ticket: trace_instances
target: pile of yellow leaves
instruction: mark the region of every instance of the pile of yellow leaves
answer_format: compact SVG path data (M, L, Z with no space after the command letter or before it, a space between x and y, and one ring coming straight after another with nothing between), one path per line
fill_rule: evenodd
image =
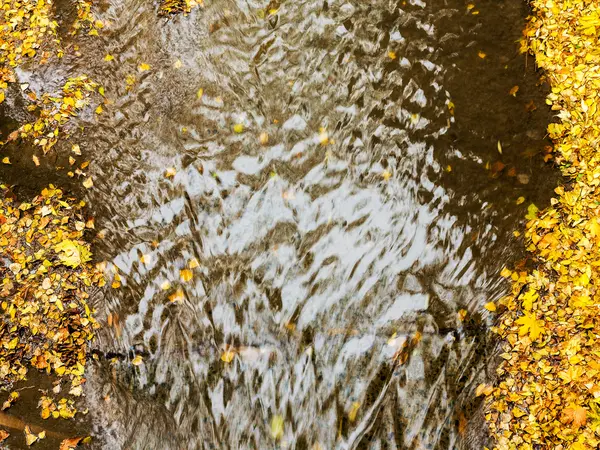
M0 185L0 384L5 388L25 378L30 367L65 378L71 381L70 394L80 396L89 344L98 326L87 303L90 289L94 286L102 287L105 283L102 273L89 263L91 255L84 238L86 231L93 227L93 221L84 219L81 214L82 203L76 203L71 199L63 198L63 193L52 186L46 189L30 203L16 203L6 187ZM42 399L42 417L73 417L73 410L67 400L55 404L47 399Z
M4 102L8 85L17 81L14 69L29 60L42 64L46 63L53 53L59 58L64 55L57 32L58 24L53 18L53 6L51 0L0 0L0 103ZM57 141L61 130L71 117L76 115L88 102L88 96L99 87L85 75L69 78L58 95L45 93L41 96L32 91L26 83L20 86L32 103L28 106L28 110L35 114L36 120L23 125L9 136L7 141L29 137L47 153ZM91 2L87 0L77 0L77 18L72 28L73 35L83 28L89 30L88 34L97 34L97 30L103 28L103 23L95 19L91 11Z
M77 0L76 4L77 14L77 18L73 24L71 34L74 35L78 33L81 29L88 30L87 35L98 35L98 30L104 28L104 23L96 18L92 11L92 2L89 0Z
M8 136L7 142L18 138L27 139L33 139L33 144L41 147L45 155L56 143L61 131L71 118L88 105L91 94L97 90L99 86L84 75L74 78L69 78L63 87L62 92L57 95L44 94L38 99L32 91L29 99L35 100L27 109L36 113L36 120L22 125Z
M40 63L45 63L53 50L61 57L63 52L59 49L59 40L57 34L58 23L52 19L52 2L48 0L1 0L0 15L0 67L0 104L4 101L6 87L8 82L15 82L15 77L12 69L23 63L24 59L30 59L37 55L41 55Z
M52 2L48 0L1 0L0 17L0 66L13 68L22 63L24 59L33 57L40 54L42 64L50 55L49 49L57 50L59 41L56 32L58 25L52 18ZM10 81L11 71L7 70L0 73L0 82ZM0 84L0 88L6 88Z
M195 7L202 4L202 0L162 0L160 6L159 13L162 15L177 14L182 13L187 14Z
M547 101L558 114L561 122L549 125L548 130L555 143L556 160L567 180L564 186L558 187L550 208L536 214L527 222L526 242L536 264L536 270L513 272L505 269L502 274L513 279L512 293L500 301L499 311L504 311L495 330L502 339L502 363L498 370L498 379L494 387L484 387L478 391L488 396L486 414L490 431L498 449L591 449L600 447L600 290L600 151L600 111L598 106L600 87L600 46L598 42L600 27L600 3L587 0L532 0L534 14L526 28L523 49L534 54L539 67L543 69L552 89Z

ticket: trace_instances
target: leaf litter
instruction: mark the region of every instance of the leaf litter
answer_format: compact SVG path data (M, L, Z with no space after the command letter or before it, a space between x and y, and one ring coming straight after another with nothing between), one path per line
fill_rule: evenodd
M493 386L482 385L476 392L486 396L486 417L496 449L591 449L600 447L600 317L600 221L600 155L596 149L600 134L598 100L600 85L600 48L597 41L600 28L600 3L591 1L553 0L532 0L533 15L528 19L521 50L532 54L552 88L546 100L560 120L548 126L548 132L554 143L554 159L565 178L564 185L557 187L549 208L539 212L533 203L528 209L525 242L534 262L532 270L503 270L502 275L512 280L512 292L498 302L499 319L493 331L501 337L501 363L497 370L498 377Z
M88 303L91 291L105 285L103 272L91 262L90 245L84 240L94 223L84 218L82 210L86 203L66 197L62 191L50 185L30 202L18 203L7 187L0 185L0 386L5 390L10 390L14 383L26 379L29 370L35 369L56 376L58 381L70 384L69 395L76 397L81 396L89 347L99 326ZM73 418L77 411L73 398L63 398L57 401L44 394L39 403L42 418ZM9 407L18 397L18 393L12 392L2 409Z

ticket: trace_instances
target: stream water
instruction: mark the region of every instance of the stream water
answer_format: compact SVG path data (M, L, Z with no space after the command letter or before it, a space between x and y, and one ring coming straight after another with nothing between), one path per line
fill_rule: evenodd
M86 199L104 238L94 238L96 258L118 266L123 286L98 292L92 299L103 327L94 346L101 357L90 365L86 394L87 416L73 425L41 420L34 404L22 402L9 412L26 421L71 435L76 432L94 434L93 449L421 449L482 448L486 435L475 387L493 375L493 343L487 333L494 317L482 307L507 289L499 270L523 258L522 243L512 233L521 227L528 204L547 205L558 175L542 159L546 125L551 119L532 60L518 54L518 42L528 7L518 0L406 0L209 1L188 16L165 19L156 15L156 5L145 0L110 0L97 4L107 26L98 37L76 38L81 56L18 74L34 86L60 86L67 73L85 73L104 86L110 102L99 117L91 110L78 119L81 130L35 167L28 147L8 148L14 165L0 167L0 178L25 196L51 181ZM95 188L86 190L59 170L72 143L78 143L90 164ZM423 337L407 350L405 364L394 364L394 354L418 331ZM5 127L24 113L15 105L0 110ZM193 280L180 282L180 271L196 259ZM56 12L67 22L72 4L60 1ZM271 423L283 418L282 436L275 440ZM58 441L50 437L36 446L55 449ZM175 304L168 299L180 287L184 296ZM134 354L143 354L143 365L131 365ZM227 348L235 353L232 362L221 357ZM150 71L138 72L140 62L150 64ZM115 62L104 62L106 52L115 56ZM128 89L127 76L136 76ZM241 122L243 133L232 131ZM172 166L174 177L164 175Z

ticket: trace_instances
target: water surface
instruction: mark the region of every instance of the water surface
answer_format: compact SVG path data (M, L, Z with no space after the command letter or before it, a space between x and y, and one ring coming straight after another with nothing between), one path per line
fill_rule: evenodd
M492 345L486 333L494 318L482 306L506 291L498 270L523 258L522 245L514 235L529 203L545 206L557 177L542 160L546 125L550 119L533 66L516 50L527 9L521 2L488 0L469 5L459 0L246 2L229 0L209 2L186 17L158 18L153 3L139 0L100 2L101 17L109 25L100 36L78 40L80 54L32 75L25 70L20 75L44 86L59 86L67 73L86 73L104 86L110 103L99 117L91 110L79 119L84 131L61 145L66 152L77 141L91 163L94 188L88 191L51 166L68 164L59 147L40 168L33 167L29 148L12 149L13 166L0 168L0 176L23 194L51 180L86 198L104 239L94 238L97 258L118 268L123 286L98 292L93 301L104 327L95 346L99 359L90 366L87 388L88 417L76 426L95 435L94 448L117 449L427 449L482 448L485 438L475 386L488 378ZM25 406L10 413L38 424L54 428ZM409 346L402 365L393 358L417 332L423 337ZM283 417L283 436L274 440L271 425L274 416ZM179 272L194 261L193 280L182 283ZM0 111L13 120L23 114L18 105ZM145 357L141 367L130 364L135 353ZM221 359L227 348L236 353L231 363ZM184 294L175 304L168 299L179 288ZM102 61L106 52L116 56L113 63ZM151 71L138 72L140 63L150 64ZM244 124L244 133L234 133L234 124ZM174 178L164 176L167 168L175 168ZM259 134L268 133L268 143L261 144ZM70 6L60 3L60 15ZM508 93L519 85L516 98Z

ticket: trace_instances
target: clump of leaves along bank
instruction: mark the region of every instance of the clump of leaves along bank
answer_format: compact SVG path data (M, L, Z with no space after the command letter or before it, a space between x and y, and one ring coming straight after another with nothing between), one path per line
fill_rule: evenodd
M88 347L98 326L87 303L91 289L105 285L102 273L90 264L91 255L88 244L84 240L85 234L94 226L92 220L86 220L81 210L84 204L65 197L62 191L51 186L28 203L17 203L4 185L0 187L0 384L7 390L13 383L24 379L31 368L53 374L69 383L65 388L71 395L80 396ZM42 403L41 417L72 417L74 413L72 402L60 401L56 404L46 398Z
M532 254L535 270L527 271L504 270L503 275L512 279L512 293L501 300L498 309L502 314L495 330L503 340L497 383L492 387L480 386L479 391L488 395L486 417L497 449L591 449L600 446L600 274L600 140L600 110L598 106L600 87L600 48L597 41L600 28L600 6L597 2L562 0L533 0L534 11L525 33L524 50L532 53L552 88L547 100L558 116L560 122L549 125L548 131L555 143L556 161L566 179L564 185L557 188L551 206L529 220L525 236L527 248Z

